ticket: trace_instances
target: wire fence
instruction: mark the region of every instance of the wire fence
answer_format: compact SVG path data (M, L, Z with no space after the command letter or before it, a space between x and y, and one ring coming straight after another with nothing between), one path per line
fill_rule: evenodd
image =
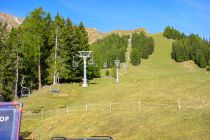
M111 113L109 114L121 112L122 113L135 113L141 111L153 109L163 110L165 109L181 111L182 110L191 109L195 110L200 109L205 109L210 108L210 103L204 103L200 102L196 103L185 102L181 103L180 99L178 98L176 103L157 103L147 102L143 102L140 100L136 102L123 103L119 102L114 102L110 101L105 103L92 103L88 102L82 103L78 105L66 105L65 107L47 110L46 111L43 107L39 112L35 112L35 113L31 111L23 112L23 115L24 119L35 119L39 118L41 119L57 115L63 115L67 113L79 113L87 115L89 114L106 113Z
M80 118L89 118L93 117L99 118L94 125L90 125L94 122L89 122L88 119L83 121L81 125L83 131L88 132L88 128L90 129L94 129L98 135L102 134L106 134L112 136L114 132L120 133L120 135L114 137L115 140L142 139L154 139L153 132L147 132L147 128L143 127L150 127L154 124L160 130L153 130L157 137L156 139L168 139L172 138L163 132L167 132L167 122L175 122L179 123L181 116L179 116L180 112L197 111L201 112L206 109L210 109L210 103L201 101L199 102L183 102L178 98L176 102L172 103L159 103L144 101L139 100L135 102L115 102L111 101L100 103L85 102L80 104L74 105L67 105L61 108L46 110L43 107L39 112L35 113L28 111L23 113L23 117L24 121L39 121L43 122L42 126L35 127L32 132L28 137L31 139L48 139L56 135L57 129L56 131L57 125L62 125L62 121L68 114L69 117L76 116L83 116ZM206 140L210 139L209 128L200 128L205 134L201 135L201 133L195 128L182 125L179 129L183 127L187 129L192 129L192 135L180 135L175 138L182 139L202 139ZM137 135L132 133L137 131L142 130L144 134L143 136L136 136L136 138L131 138L132 135ZM50 120L56 121L58 123L52 124L44 123L45 119L49 119L47 122ZM148 117L153 118L153 121L143 120ZM198 118L202 117L201 114L197 113L198 114ZM197 133L199 137L192 137L196 135ZM122 119L120 116L122 115L125 115ZM162 117L166 117L166 121L165 121ZM71 126L70 130L75 129ZM119 115L117 120L116 115ZM44 132L42 127L45 127ZM143 115L146 115L144 119ZM102 124L104 120L105 124ZM124 117L129 116L128 118ZM200 124L201 126L204 124Z

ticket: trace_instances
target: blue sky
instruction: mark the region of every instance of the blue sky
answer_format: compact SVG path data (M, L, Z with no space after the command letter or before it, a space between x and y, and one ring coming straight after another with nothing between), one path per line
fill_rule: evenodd
M153 33L160 32L168 25L173 26L178 29L188 34L192 32L193 33L197 33L203 37L210 38L210 0L0 0L0 12L8 13L17 16L24 17L28 14L34 9L41 6L45 10L51 13L53 17L58 11L62 16L71 18L76 25L81 21L83 21L86 27L92 27L96 28L101 31L106 32L113 30L120 29L133 29L141 27L146 28L149 32Z

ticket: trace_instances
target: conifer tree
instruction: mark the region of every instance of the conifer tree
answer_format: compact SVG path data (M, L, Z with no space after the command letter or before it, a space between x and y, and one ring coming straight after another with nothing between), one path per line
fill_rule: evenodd
M207 70L210 71L210 60L209 58Z
M3 74L4 67L3 63L4 61L3 56L4 58L4 51L6 47L6 41L8 37L8 34L6 30L7 27L8 26L0 22L0 53L1 51L0 60L0 65L1 63L0 68L0 91L2 94L3 90L3 78L4 72Z
M12 31L10 35L8 34L7 25L5 24L0 23L0 49L1 53L0 58L1 65L0 66L0 91L1 93L2 91L4 100L7 101L11 100L14 96L14 83L13 85L15 78L14 71L15 73L15 67L16 53L17 53L15 49L14 42L11 42L11 39L8 38L12 38L18 39L16 37L16 33L12 28ZM10 43L7 42L8 39Z
M138 49L133 49L131 52L131 64L135 66L139 65L141 62L141 55Z
M99 40L91 45L91 50L93 50L95 57L94 57L101 68L102 68L104 63L107 63L107 65L110 69L111 68L116 64L114 64L114 60L118 58L122 63L125 62L125 54L128 42L128 36L124 36L120 37L121 36L114 34L110 34L112 35L109 35L103 39Z
M58 13L53 20L48 12L47 15L42 8L37 8L28 15L20 26L20 27L16 29L12 29L10 34L7 29L7 26L0 23L0 49L1 53L0 58L1 65L0 66L0 92L4 92L4 98L7 100L11 100L14 96L14 90L19 92L21 89L21 81L25 79L23 86L29 87L31 90L36 89L41 87L41 82L43 85L47 84L51 84L55 71L59 72L60 77L62 82L81 81L83 76L82 62L79 68L72 68L72 57L77 55L78 51L83 50L89 50L88 39L87 33L82 22L79 26L74 25L70 19L65 19L61 16ZM88 77L91 78L98 77L100 73L97 66L88 67ZM57 50L55 49L56 39L57 35ZM17 68L18 65L18 76L15 75ZM55 51L57 55L56 62L55 64ZM17 81L16 77L19 77ZM14 88L17 87L17 90Z
M199 35L195 34L191 34L188 36L184 35L184 33L183 33L180 40L180 38L176 38L178 39L172 43L172 51L171 55L172 59L173 59L178 62L181 62L189 60L193 60L199 67L204 68L205 68L208 63L208 61L210 58L210 44L208 40L204 38L201 38ZM169 27L166 27L164 35L168 35L168 34ZM173 29L170 29L173 32L177 32L177 30Z
M134 54L133 54L135 57L133 59L133 63L131 64L136 65L138 65L138 63L141 64L138 62L134 62L135 58L136 56L134 55L138 54L135 52L138 50L138 53L139 57L143 59L147 59L149 58L149 54L150 56L154 51L154 41L152 37L147 37L144 32L139 32L141 33L134 33L132 36L132 48L136 50L133 51Z
M203 53L201 51L198 57L198 65L202 68L206 68L206 61Z

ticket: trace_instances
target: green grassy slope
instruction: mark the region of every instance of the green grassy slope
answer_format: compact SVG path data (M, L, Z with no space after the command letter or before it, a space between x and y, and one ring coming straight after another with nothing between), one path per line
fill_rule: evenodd
M109 135L113 136L114 140L121 140L168 139L193 139L197 140L210 138L210 111L209 107L210 87L210 75L206 71L199 68L191 62L177 63L170 58L171 46L172 41L165 38L160 34L154 34L155 44L155 53L147 60L143 60L141 65L134 67L129 65L126 75L120 71L120 82L117 86L114 79L103 78L91 80L89 88L83 88L78 84L65 84L60 86L61 95L57 96L49 93L49 87L44 87L42 91L35 93L26 99L22 99L25 105L21 132L33 132L28 138L47 139L53 136L81 137L95 135ZM30 115L31 111L40 111L42 106L46 110L52 110L45 113L41 120L41 113ZM181 108L180 112L177 110L177 98L180 98ZM68 114L65 108L68 104L69 108ZM110 111L110 100L112 109ZM86 102L88 108L86 113ZM140 101L140 109L139 106L139 99Z

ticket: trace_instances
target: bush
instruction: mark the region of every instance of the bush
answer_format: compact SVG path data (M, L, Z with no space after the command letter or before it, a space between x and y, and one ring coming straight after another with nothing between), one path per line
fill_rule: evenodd
M116 68L115 66L112 70L112 77L115 77L116 79Z
M191 34L179 40L174 41L172 44L172 50L171 57L177 62L181 62L185 61L192 60L201 68L206 68L206 66L208 66L207 69L209 69L210 64L208 64L208 60L210 59L210 41L204 38L201 38L199 35L195 34Z
M110 75L109 69L108 71L107 69L105 75L108 76Z
M154 39L151 37L145 36L147 35L143 32L139 32L141 33L134 33L132 36L132 42L131 40L132 45L132 49L133 49L131 53L131 63L135 66L140 64L141 60L141 58L144 59L148 59L150 54L151 55L154 51Z
M210 71L210 60L209 58L207 70Z
M168 26L164 29L163 36L169 39L179 40L185 38L186 36L184 33L180 32L172 27Z
M141 57L139 52L138 49L133 49L131 53L131 61L132 65L136 66L140 64L141 60Z
M107 63L107 67L109 68L113 68L115 59L119 59L121 63L125 62L125 53L127 48L128 40L129 36L120 36L115 34L111 34L102 39L97 41L90 45L91 50L94 52L94 58L98 64L100 68L102 68L104 63Z

